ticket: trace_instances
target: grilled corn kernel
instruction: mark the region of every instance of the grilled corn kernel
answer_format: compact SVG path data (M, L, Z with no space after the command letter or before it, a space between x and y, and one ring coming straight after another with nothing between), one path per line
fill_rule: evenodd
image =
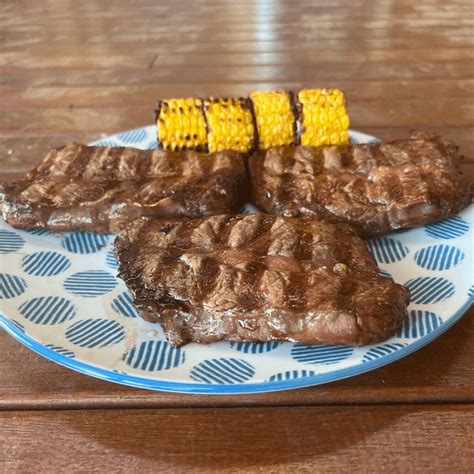
M226 149L230 149L246 153L253 147L254 139L254 130L253 119L250 107L246 100L242 98L236 99L217 99L211 98L204 101L204 107L208 130L208 146L209 152L221 151Z
M333 145L348 143L349 118L346 112L344 95L339 89L305 89L298 92L298 100L300 104L300 116L301 144L310 146Z
M250 152L256 147L264 150L274 146L300 143L304 145L315 146L347 143L349 139L348 135L349 119L346 113L344 95L339 89L306 89L299 92L294 104L292 94L280 91L271 92L253 92L248 99L207 99L203 102L199 99L171 99L160 102L157 115L158 145L165 149L174 150L193 149L199 151L217 151L231 149L242 152ZM254 137L258 137L257 144Z
M262 91L249 94L253 104L259 139L258 147L264 150L274 146L283 145L295 144L295 127L294 129L295 117L291 106L290 95L286 92L272 92Z
M190 98L186 99L170 99L159 102L159 110L157 118L157 128L158 142L164 150L206 149L207 141L206 125L205 120L202 101L199 99Z

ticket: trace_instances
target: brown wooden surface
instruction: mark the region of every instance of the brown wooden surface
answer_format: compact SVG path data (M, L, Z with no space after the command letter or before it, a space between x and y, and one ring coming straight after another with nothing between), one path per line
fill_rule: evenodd
M474 411L473 406L448 405L418 405L363 407L308 407L140 410L21 411L4 413L0 421L0 429L5 437L0 455L4 460L5 472L16 470L23 472L167 472L171 471L216 472L254 471L271 472L279 471L304 472L379 472L382 466L385 472L472 472L472 447L474 427Z
M295 89L306 86L335 86L345 88L353 128L387 139L405 136L413 128L437 131L459 144L466 157L463 169L474 180L474 7L472 1L316 1L212 0L69 1L61 0L22 2L3 0L0 4L0 178L9 180L40 162L48 148L73 141L85 143L111 133L151 123L156 99L172 96L243 95L252 90L278 88ZM163 470L236 471L378 472L383 468L390 472L469 472L473 468L474 334L473 309L456 326L426 348L384 368L343 381L312 388L269 394L218 397L156 393L108 383L78 374L39 357L2 332L0 366L0 471L42 472Z

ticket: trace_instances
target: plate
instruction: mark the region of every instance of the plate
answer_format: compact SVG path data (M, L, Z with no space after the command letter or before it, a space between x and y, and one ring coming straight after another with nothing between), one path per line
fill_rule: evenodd
M13 228L0 219L0 324L11 335L34 351L64 366L95 377L131 386L164 391L217 394L267 392L321 384L366 372L406 356L435 339L457 321L473 302L474 290L472 231L474 223L474 205L458 215L437 223L407 231L395 233L367 242L383 272L410 288L412 301L409 310L409 318L395 336L380 344L359 348L324 345L320 346L295 343L242 343L220 342L206 346L193 343L175 349L167 343L159 326L148 323L139 318L123 282L115 277L117 265L112 252L113 236L81 232L57 234L41 230L21 231ZM112 146L122 145L143 148L156 147L154 126L148 126L104 138L93 144ZM357 132L351 132L352 142L369 142L376 138Z

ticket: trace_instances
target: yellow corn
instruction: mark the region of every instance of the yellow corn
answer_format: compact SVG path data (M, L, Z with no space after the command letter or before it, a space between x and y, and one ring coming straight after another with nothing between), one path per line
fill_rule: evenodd
M274 146L299 144L313 146L346 144L349 139L348 131L349 120L345 107L345 100L342 91L335 89L304 89L295 94L282 91L261 91L251 93L249 98L211 98L203 100L194 98L182 99L170 99L159 102L157 113L157 128L158 146L168 150L179 150L190 149L213 152L230 149L246 153L258 148L264 150Z
M264 150L274 146L295 144L295 122L296 118L292 110L289 92L279 91L280 92L261 91L250 94L255 114L259 140L258 147Z
M339 89L307 89L301 90L298 94L298 101L300 105L300 110L301 144L311 146L334 145L348 143L349 138L348 134L349 122L349 118L346 112L344 95Z
M171 99L163 101L159 104L157 120L158 134L158 141L164 149L171 150L182 150L187 149L206 150L207 140L206 126L202 101L199 99L189 98L187 99Z
M253 146L255 133L252 114L247 100L242 98L236 99L219 99L211 98L204 101L204 107L208 130L208 146L209 152L220 151L230 149L245 153L250 151Z

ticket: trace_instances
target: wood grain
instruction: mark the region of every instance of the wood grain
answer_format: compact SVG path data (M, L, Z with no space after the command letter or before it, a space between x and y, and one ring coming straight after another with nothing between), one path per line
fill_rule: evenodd
M429 79L438 79L463 80L472 78L472 67L468 61L459 61L435 63L418 62L413 64L394 64L390 62L368 63L361 59L353 63L321 62L315 64L220 66L202 64L198 67L190 66L165 66L149 69L148 63L139 68L129 67L127 63L111 68L90 67L50 68L39 67L34 69L34 74L27 74L28 67L3 66L0 85L18 84L24 87L60 87L97 85L102 87L125 85L185 83L189 84L235 82L239 83L272 82L277 77L279 82L291 82L302 81L320 86L331 86L335 77L345 80L380 80L389 81L396 77L400 80Z
M470 406L420 406L409 405L396 407L308 407L148 410L10 412L0 414L0 429L4 438L0 458L7 471L36 472L51 472L51 465L56 471L79 472L135 472L139 471L246 472L381 472L401 472L406 465L409 472L470 472L473 464L474 407Z
M38 108L64 108L65 104L77 108L94 106L98 108L122 106L126 103L136 106L153 107L158 99L180 95L185 97L194 95L198 97L219 96L244 96L255 90L278 88L293 90L312 86L311 81L287 82L280 82L276 79L264 84L258 82L242 84L231 82L220 84L211 83L189 84L184 83L157 85L159 84L123 85L105 87L94 85L87 86L24 88L17 85L0 87L0 93L4 96L3 105L5 111L12 110ZM412 81L403 81L393 80L383 81L343 80L339 79L332 81L332 86L344 89L350 103L354 101L383 101L388 96L392 99L421 99L430 100L442 95L447 101L451 98L462 98L474 94L474 79L459 80L431 79Z
M86 143L111 133L152 123L154 106L158 98L186 96L242 96L253 90L313 87L339 87L345 89L353 128L386 139L405 137L412 128L435 131L457 142L466 158L462 169L474 183L474 9L471 0L413 2L409 0L270 1L258 0L179 0L83 0L79 2L56 0L25 2L4 0L0 5L0 179L10 180L39 163L49 148L74 141ZM473 466L474 330L474 308L457 325L425 348L393 364L353 378L321 386L279 393L216 397L151 392L108 383L67 370L35 354L1 332L0 387L1 472L131 472L142 470L221 472L381 472L470 472Z

